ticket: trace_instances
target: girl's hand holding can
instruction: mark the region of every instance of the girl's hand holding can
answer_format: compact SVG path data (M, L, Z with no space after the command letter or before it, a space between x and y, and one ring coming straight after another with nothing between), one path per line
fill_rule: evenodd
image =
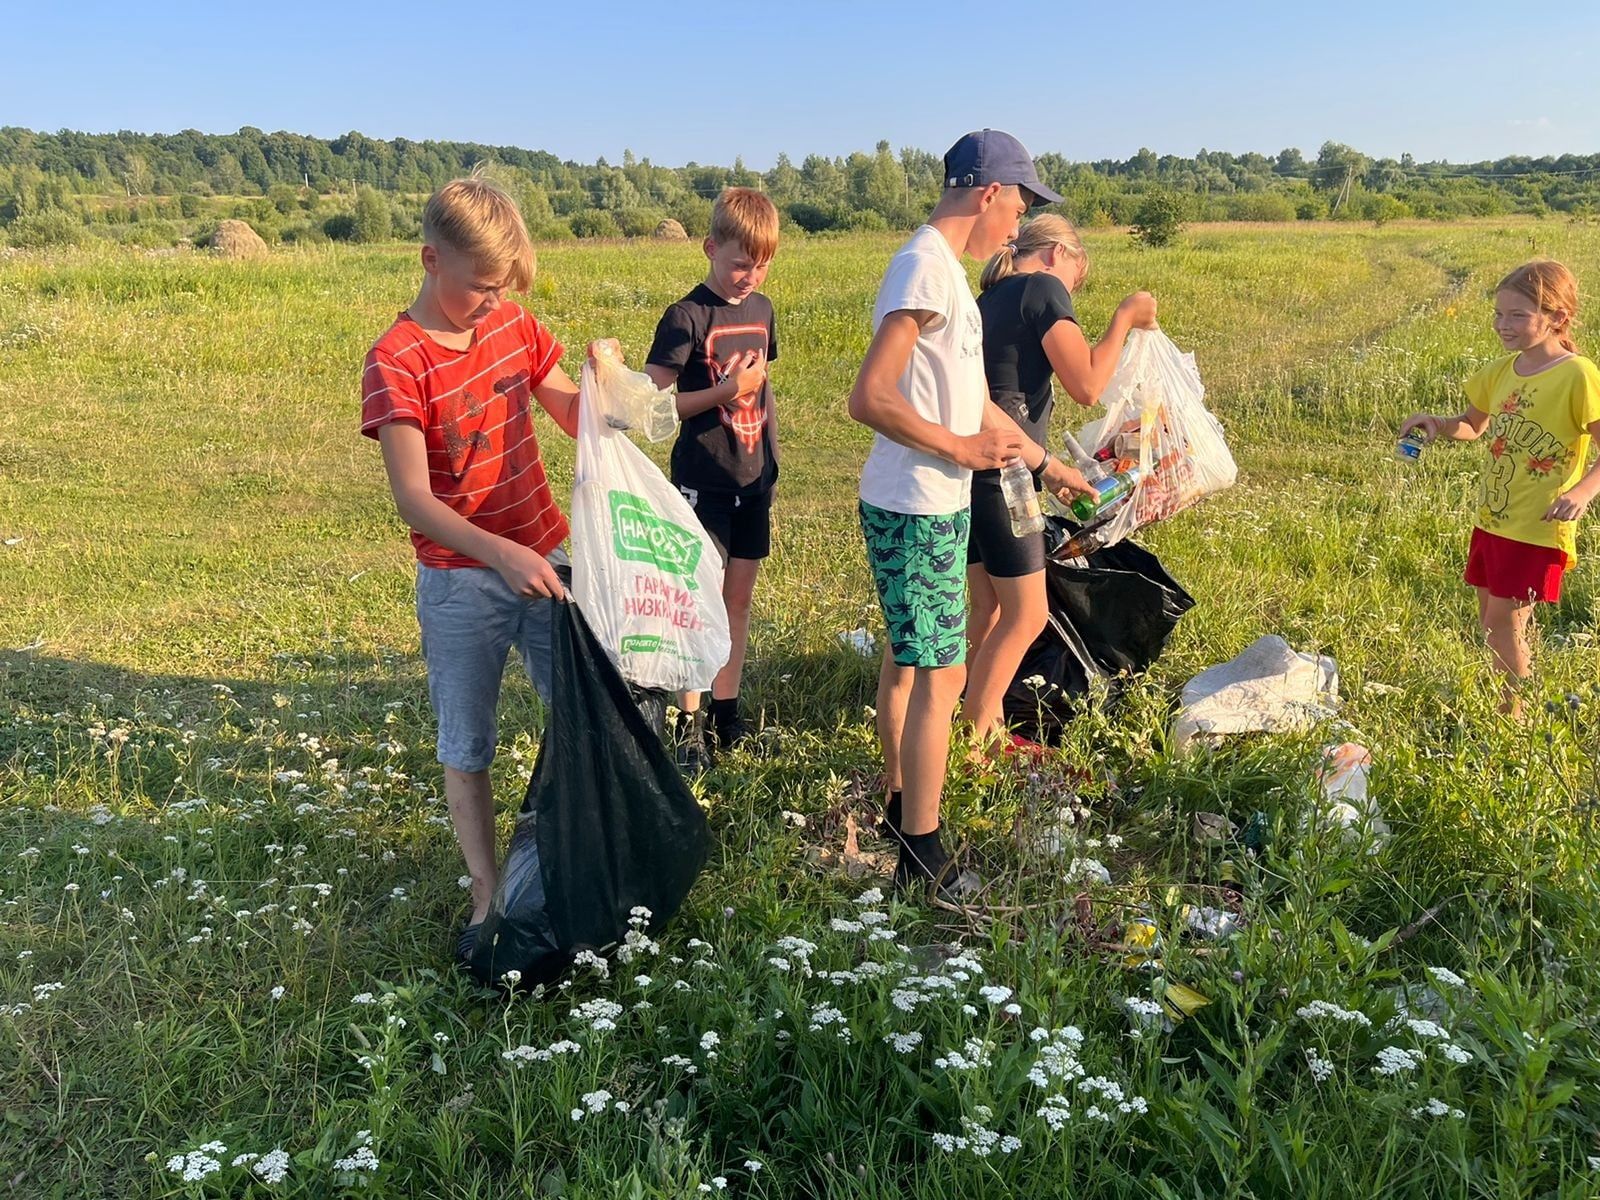
M1424 436L1424 444L1430 444L1439 437L1444 421L1436 416L1424 413L1416 413L1407 418L1402 424L1399 431L1399 437L1403 439L1414 430L1420 430Z

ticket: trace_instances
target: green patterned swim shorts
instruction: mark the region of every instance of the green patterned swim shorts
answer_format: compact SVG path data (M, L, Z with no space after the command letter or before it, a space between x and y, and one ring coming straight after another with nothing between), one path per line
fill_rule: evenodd
M966 559L970 517L968 509L945 515L904 514L883 510L861 502L860 517L869 562L885 619L894 663L901 666L942 667L964 663L966 647Z

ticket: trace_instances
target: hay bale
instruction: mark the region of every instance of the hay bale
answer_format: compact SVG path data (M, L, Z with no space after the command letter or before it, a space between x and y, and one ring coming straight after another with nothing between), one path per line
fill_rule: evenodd
M222 258L245 259L263 257L268 254L268 246L247 222L235 219L227 219L220 222L209 243L210 248Z
M680 242L689 240L683 225L675 219L669 218L660 221L651 235L656 240Z

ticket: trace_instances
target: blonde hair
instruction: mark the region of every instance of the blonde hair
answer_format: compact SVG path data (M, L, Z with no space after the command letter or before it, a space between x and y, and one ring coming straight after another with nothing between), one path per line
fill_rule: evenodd
M1571 331L1576 324L1579 304L1577 281L1568 268L1555 260L1535 260L1518 267L1500 281L1495 290L1511 290L1530 299L1544 315L1550 319L1560 345L1571 354L1578 351ZM1563 314L1559 322L1554 318L1557 312Z
M535 272L535 255L519 207L501 187L476 172L470 176L450 181L431 195L424 209L422 231L425 244L443 243L473 259L476 269L505 281L511 290L521 292L530 286Z
M1053 245L1061 245L1070 256L1082 262L1087 270L1087 254L1076 228L1065 216L1047 213L1035 217L1023 225L1016 239L1004 246L986 264L980 276L980 290L986 290L1016 273L1015 262L1018 257L1041 253Z
M713 242L737 242L758 264L770 261L776 253L779 237L779 216L773 202L764 194L754 189L743 187L728 187L721 192L712 209L709 236Z

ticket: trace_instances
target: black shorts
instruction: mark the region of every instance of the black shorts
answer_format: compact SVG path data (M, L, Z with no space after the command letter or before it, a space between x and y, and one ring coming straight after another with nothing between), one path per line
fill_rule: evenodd
M1012 534L1009 514L1001 487L998 472L973 474L971 489L971 521L967 558L968 565L982 565L990 577L1015 578L1043 571L1045 567L1045 540L1042 532L1019 538Z
M750 495L705 491L679 484L679 489L716 545L724 564L731 558L759 560L770 556L772 489Z

